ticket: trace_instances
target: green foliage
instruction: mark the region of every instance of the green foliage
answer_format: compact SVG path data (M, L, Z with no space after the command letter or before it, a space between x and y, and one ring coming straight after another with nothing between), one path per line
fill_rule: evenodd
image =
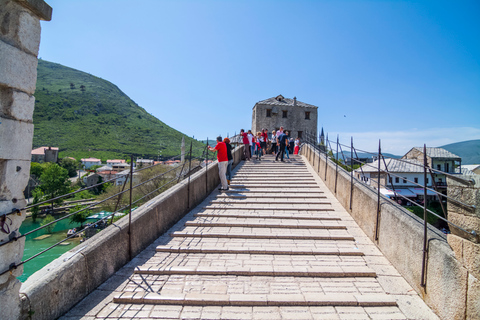
M70 223L80 223L82 228L84 222L88 219L85 219L92 214L91 213L90 209L83 210L87 206L76 205L73 212L77 212L73 215L70 218ZM79 210L81 210L83 211L78 212Z
M44 195L42 191L39 187L37 187L33 190L32 195L33 193L33 200L32 204L36 204L39 202L40 202ZM31 209L32 217L32 221L35 222L38 216L39 208L39 206L36 206Z
M70 182L68 178L68 171L55 163L46 163L44 171L40 177L40 186L41 190L46 194L47 199L51 199L67 193L70 191L69 186L70 186Z
M40 224L42 225L40 226L44 226L51 222L52 222L56 219L51 215L46 215L46 216L42 221ZM56 223L54 223L45 227L46 233L52 233L54 228L55 228Z
M45 163L43 163L31 162L30 175L35 175L38 179L44 171L45 169Z
M74 197L69 199L71 201L87 199L90 199L95 197L95 195L88 190L83 190L83 191L76 193Z
M33 142L34 147L45 145L52 145L60 147L60 157L70 156L78 159L89 157L95 157L103 160L118 158L123 159L125 154L132 154L136 157L142 155L148 158L156 158L160 151L163 157L178 155L183 134L167 125L148 113L133 101L112 83L86 73L57 64L39 59L38 66L36 100L33 119L35 126ZM192 140L194 149L202 146L201 142L185 136L185 142L188 147Z
M77 160L69 158L63 158L59 161L59 165L63 168L67 170L69 178L70 177L75 177L77 174L77 170L79 166L79 162Z
M438 201L434 201L427 205L427 209L432 211L441 216L444 217L441 207L440 203ZM404 207L408 210L412 212L417 216L423 220L424 215L424 211L423 207L415 206L412 206L408 207ZM438 227L441 223L439 218L428 212L427 213L427 222L432 225Z

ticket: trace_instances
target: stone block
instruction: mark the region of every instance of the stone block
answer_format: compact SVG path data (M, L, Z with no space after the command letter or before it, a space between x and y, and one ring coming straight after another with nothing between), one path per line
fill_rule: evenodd
M25 92L30 95L33 95L36 87L37 69L37 64L38 62L36 56L24 52L17 48L2 41L0 41L0 66L0 85L10 87Z
M13 263L17 264L21 262L23 257L23 253L25 244L25 237L20 239L9 243L0 247L0 272L4 272L4 271L9 269L9 266ZM23 265L13 270L12 269L12 273L7 273L1 276L0 277L0 286L7 281L9 276L12 275L16 277L20 276L23 272ZM19 233L12 233L12 235L17 235L18 237Z
M29 176L30 166L30 161L22 160L0 160L0 201L3 201L17 199L23 199L23 192L28 182L30 175Z
M26 215L25 211L19 211L19 214L15 213L16 214L9 214L7 219L8 227L10 234L7 234L3 232L0 233L0 243L13 236L15 236L11 234L14 232L18 233L20 226L24 219L25 219ZM11 213L13 209L17 209L15 208L21 209L26 205L26 201L23 199L19 199L15 204L10 201L0 201L0 214Z
M19 319L20 315L20 299L19 292L21 284L17 279L11 279L6 287L0 289L0 305L1 315L2 319Z
M19 4L15 1L0 1L3 2L3 10L0 10L0 20L1 24L0 33L0 39L20 49L36 56L38 55L40 39L40 33L41 29L40 25L39 18L32 14L32 12Z
M464 239L463 248L463 264L472 275L479 279L480 279L480 245Z
M468 280L467 306L467 310L466 319L480 319L480 283L479 279L470 274Z
M28 52L36 56L38 55L40 40L41 31L40 22L37 17L33 16L29 13L24 11L19 14L19 23L18 34L17 34L19 45Z
M0 117L0 159L10 160L14 160L14 159L30 161L31 157L32 142L33 136L33 124L4 118Z
M0 87L0 116L7 118L14 119L27 122L32 122L33 118L33 114L35 102L34 96L29 95L23 92L17 91L10 88L4 87Z

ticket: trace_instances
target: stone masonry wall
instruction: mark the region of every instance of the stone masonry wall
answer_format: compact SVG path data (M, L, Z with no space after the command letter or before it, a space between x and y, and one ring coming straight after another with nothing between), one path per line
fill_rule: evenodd
M448 200L448 219L457 225L461 226L468 231L476 230L476 236L471 235L453 227L451 228L452 234L449 234L447 238L448 242L453 249L456 258L468 272L467 287L466 315L468 319L480 319L480 233L480 176L476 175L474 176L463 176L463 178L471 179L472 183L468 184L458 180L447 177L448 195L453 198L457 199L466 204L475 206L475 208L460 205L454 201Z
M308 131L316 136L317 132L317 108L309 108L301 106L277 106L262 104L256 104L252 112L252 132L256 132L260 131L264 128L270 132L274 129L278 128L282 125L287 130L292 132L291 137L296 138L299 131L303 131L303 135ZM278 113L272 113L270 117L266 117L266 109L277 109ZM288 110L287 118L282 118L282 110ZM306 111L310 112L310 120L305 120L305 113Z
M478 275L480 256L479 247L473 242L454 235L448 235L448 243L446 236L438 230L429 225L427 233L428 243L428 251L426 267L426 287L421 286L422 255L423 247L423 220L404 208L383 196L380 197L381 210L378 228L378 240L375 240L375 233L377 202L377 191L357 180L353 180L353 192L349 173L339 167L337 173L334 163L330 160L326 163L324 154L320 155L307 145L303 145L300 152L307 160L339 201L395 268L416 291L433 311L442 319L480 319L479 305L480 301L480 287ZM470 199L476 199L478 209L478 188L477 195ZM464 192L472 194L472 189Z
M40 40L40 20L50 20L52 9L42 0L0 0L0 217L3 216L6 232L0 230L0 273L10 269L11 263L19 263L23 258L24 239L5 244L9 240L19 235L19 228L25 217L25 212L21 211L11 214L14 210L23 208L27 204L22 193L29 179L30 163L30 156L33 134L33 125L34 95L37 73L37 58ZM20 298L19 291L21 283L15 278L23 273L23 266L0 275L0 304L1 316L5 319L17 319L20 314Z

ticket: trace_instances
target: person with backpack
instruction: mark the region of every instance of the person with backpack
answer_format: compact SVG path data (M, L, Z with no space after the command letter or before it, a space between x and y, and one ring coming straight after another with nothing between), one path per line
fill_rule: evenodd
M283 132L283 127L281 127L279 131L280 131L280 134L278 134L276 139L277 141L278 151L276 156L275 161L278 161L279 155L281 159L281 162L284 162L284 156L286 144L286 136Z

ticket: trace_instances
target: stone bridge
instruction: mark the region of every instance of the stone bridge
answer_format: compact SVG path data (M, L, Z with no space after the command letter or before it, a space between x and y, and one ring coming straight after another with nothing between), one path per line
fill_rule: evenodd
M422 221L405 209L380 196L380 218L377 222L377 193L358 181L349 180L351 176L306 144L300 156L287 163L274 162L268 156L261 162L242 162L237 167L230 191L224 193L212 192L219 183L216 165L193 174L187 181L181 182L138 209L132 217L132 233L125 218L34 274L23 285L15 278L23 273L22 267L0 274L0 319L93 319L97 318L240 319L433 319L480 319L480 245L460 234L445 235L430 227L427 234L426 286L420 286L424 234ZM25 217L23 190L28 181L33 130L32 121L38 49L40 41L40 20L51 20L52 9L42 0L0 0L0 217L9 214L11 233L0 233L0 270L4 271L22 260L24 240L12 241ZM473 212L449 202L449 213L457 223L475 231L480 227L480 189L453 181L454 193L463 201L476 206ZM136 258L129 262L128 245ZM237 165L241 148L235 151Z
M166 233L60 319L143 319L437 319L437 317L370 240L301 156L296 156L285 162L275 162L271 155L262 160L243 163L237 167L230 190L226 192L215 191Z

